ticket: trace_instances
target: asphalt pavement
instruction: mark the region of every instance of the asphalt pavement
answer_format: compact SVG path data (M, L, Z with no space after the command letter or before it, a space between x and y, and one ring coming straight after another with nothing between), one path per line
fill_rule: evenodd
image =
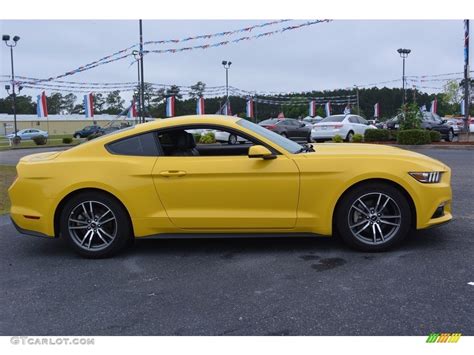
M6 216L0 217L0 335L415 335L427 335L432 332L459 332L465 335L474 335L473 303L474 297L474 263L474 151L425 149L421 152L441 160L453 168L454 221L439 228L413 233L403 245L394 251L382 253L363 253L350 250L333 238L287 238L204 240L138 240L129 252L104 260L86 260L75 255L62 240L50 240L21 235L16 232Z

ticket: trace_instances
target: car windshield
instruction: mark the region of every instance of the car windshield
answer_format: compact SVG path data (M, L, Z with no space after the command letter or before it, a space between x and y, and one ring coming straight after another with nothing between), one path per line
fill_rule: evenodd
M251 122L245 119L240 119L237 124L258 134L262 136L291 153L295 154L302 151L302 146L299 144L284 137L265 128Z
M323 119L321 122L342 122L344 120L345 116L346 115L336 115L332 116L329 116Z

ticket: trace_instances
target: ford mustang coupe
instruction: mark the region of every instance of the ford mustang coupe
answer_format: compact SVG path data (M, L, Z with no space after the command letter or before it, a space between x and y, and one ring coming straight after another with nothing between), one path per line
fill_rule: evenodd
M386 146L363 144L298 144L247 120L233 117L206 115L158 120L113 132L65 151L34 154L22 158L17 166L17 178L9 189L12 222L21 233L51 238L62 237L82 256L94 258L110 256L125 248L136 238L155 237L203 237L252 235L323 236L339 235L348 245L363 251L381 251L394 247L413 229L422 229L448 222L451 218L450 168L441 162L413 152ZM193 132L203 129L221 131L236 135L248 143L238 145L218 144L196 144Z

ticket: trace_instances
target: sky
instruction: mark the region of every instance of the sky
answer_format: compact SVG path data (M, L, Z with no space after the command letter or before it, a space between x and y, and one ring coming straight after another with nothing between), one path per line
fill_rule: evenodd
M429 75L463 71L463 20L336 20L262 38L221 47L170 54L150 54L145 57L145 80L154 83L190 85L202 80L209 86L225 85L225 71L222 66L222 60L232 60L229 76L230 85L246 90L287 92L337 89L401 78L402 72L402 61L396 51L400 47L412 49L406 63L406 75ZM16 75L44 78L61 74L138 42L138 20L2 20L0 24L0 34L20 35L21 39L14 50ZM180 38L237 29L269 21L263 19L258 21L254 20L143 20L144 41ZM128 82L137 80L137 69L128 58L67 77L62 80L86 82ZM149 46L144 49L177 48L183 46L212 43L249 35L245 33L230 37L222 37L173 45ZM10 75L10 54L6 46L1 45L1 75ZM251 35L305 22L305 20L295 20L290 22L252 31ZM38 94L38 90L25 89L22 93L34 96ZM431 82L424 85L440 87L441 82ZM7 93L1 84L0 97L5 97ZM386 86L401 86L401 81Z

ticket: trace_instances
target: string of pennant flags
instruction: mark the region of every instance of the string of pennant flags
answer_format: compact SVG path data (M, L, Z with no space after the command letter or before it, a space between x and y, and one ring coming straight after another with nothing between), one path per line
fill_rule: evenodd
M153 50L144 50L142 55L153 53L157 54L176 53L199 49L205 49L214 48L231 44L235 44L244 41L262 38L285 32L299 29L321 23L332 22L328 19L308 21L300 24L289 26L277 30L261 33L256 35L240 37L236 39L187 47L173 48ZM96 67L125 59L135 54L130 51L139 45L135 44L126 48L120 50L74 69L59 75L33 81L35 83L52 81L86 71ZM243 32L249 32L256 28L262 28L268 26L286 22L291 20L278 20L231 31L227 31L210 34L184 38L180 40L170 40L148 41L143 45L152 45L170 43L180 43L198 39L209 39L224 36L228 36Z
M69 90L72 92L85 92L89 91L100 92L108 92L116 90L127 91L132 91L136 89L138 83L134 82L101 83L97 82L79 82L59 80L53 80L50 82L40 82L42 79L20 76L16 78L21 80L15 80L15 85L30 89L51 90ZM459 75L459 72L430 75L415 75L406 77L406 82L411 84L417 88L423 88L441 91L442 87L422 85L426 82L446 82L452 80L459 80L463 78L459 77L447 77L451 75ZM264 96L280 96L280 98L289 99L300 93L292 92L264 91L259 91L257 95ZM172 86L178 87L182 93L186 94L192 90L192 86L175 85L158 83L146 83L155 88L168 88ZM400 82L401 78L385 81L368 84L355 85L345 89L350 90L358 88L378 86L382 84ZM205 87L204 93L222 92L226 86L216 86L212 87ZM230 87L233 92L243 95L253 95L257 92ZM7 80L8 75L0 75L0 78L5 78L0 82L11 83L11 80ZM345 94L340 96L344 98ZM474 71L469 72L474 74Z
M174 48L168 49L148 50L144 52L145 55L149 53L155 53L159 54L168 53L174 53L193 50L200 49L205 49L218 47L230 44L234 44L243 41L251 40L269 36L288 31L310 26L321 23L333 21L326 19L324 20L319 20L309 21L298 25L290 26L277 30L267 32L256 35L242 37L232 40L218 42L216 43L199 45L188 47Z
M254 97L246 97L246 116L250 118L254 118L254 107L255 103L261 103L283 105L290 105L290 103L273 102L270 100L264 100ZM351 114L351 107L357 104L357 101L349 100L344 103L340 102L328 101L323 104L324 109L326 116L330 116L332 111L332 106L345 106L344 110L344 114ZM83 96L83 105L85 118L94 118L94 93L89 93ZM37 117L48 117L47 102L47 98L44 90L37 98ZM176 101L175 96L170 96L165 99L165 111L166 117L173 117L176 115L175 106ZM137 117L136 103L134 98L130 105L123 113L129 118L133 118ZM199 97L196 101L196 115L205 115L205 98ZM308 115L314 117L317 115L316 110L318 104L315 100L311 100L305 104L308 105ZM229 99L227 100L221 108L215 113L226 115L232 115ZM379 102L374 105L374 111L373 118L380 118L381 107ZM431 103L430 112L437 115L437 97ZM422 111L427 111L426 104L419 108ZM463 107L461 103L461 109Z

